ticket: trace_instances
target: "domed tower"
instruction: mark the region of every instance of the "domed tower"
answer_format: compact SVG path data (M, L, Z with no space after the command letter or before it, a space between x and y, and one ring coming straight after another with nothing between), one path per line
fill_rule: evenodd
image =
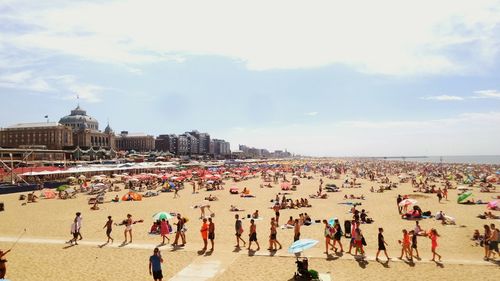
M78 105L75 109L71 111L70 115L65 116L60 119L59 123L71 127L74 131L85 130L98 131L99 126L98 122L94 117L88 116L85 110L84 110Z

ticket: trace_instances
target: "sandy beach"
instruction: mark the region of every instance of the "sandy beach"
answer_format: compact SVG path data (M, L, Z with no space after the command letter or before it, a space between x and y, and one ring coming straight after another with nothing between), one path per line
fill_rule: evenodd
M127 191L109 192L99 210L91 211L87 201L90 196L79 193L75 199L42 199L38 202L22 205L18 194L2 195L0 199L5 205L5 211L0 213L0 249L7 249L21 232L26 228L26 233L8 256L7 278L11 280L149 280L148 259L154 247L161 242L161 237L147 234L153 221L152 215L158 211L177 212L188 218L187 244L184 248L173 251L169 244L160 248L165 261L163 265L164 280L168 280L192 263L221 259L222 263L213 275L205 280L291 280L296 269L295 257L286 251L293 241L293 229L278 229L278 238L284 248L271 255L268 250L269 222L274 215L271 200L282 191L279 184L273 184L273 188L261 188L262 180L259 176L242 182L225 181L224 190L209 191L201 190L193 195L189 183L179 192L180 198L173 199L173 193L162 193L158 196L135 202L108 202L116 195L122 196ZM308 195L316 193L321 179L319 174L308 173L314 179L302 179L297 191L288 191L287 198L295 199L308 198L312 207L281 210L280 226L291 216L295 218L301 213L308 213L314 221L336 217L342 221L353 218L344 202L362 202L357 208L366 210L375 223L360 225L368 244L365 248L367 255L366 261L358 261L348 253L326 257L324 252L323 224L319 223L301 227L301 238L309 238L321 241L313 248L305 251L302 255L310 258L309 267L321 273L327 273L335 280L394 280L403 278L407 280L475 279L490 280L500 272L497 263L483 261L484 250L469 239L476 228L482 233L484 223L494 223L500 227L500 220L481 220L475 216L486 211L485 205L457 205L457 189L449 190L448 199L439 203L435 194L414 193L410 183L400 183L397 188L380 193L368 191L372 185L377 189L380 184L358 178L361 188L342 188L340 192L328 193L328 199L310 199ZM398 260L401 248L398 242L402 237L401 229L414 229L415 222L401 219L397 209L396 196L406 194L417 201L423 211L442 211L456 219L456 225L443 225L433 218L420 220L422 229L436 228L440 235L438 251L443 257L443 263L431 263L430 239L419 236L418 247L422 260L416 260L412 263ZM263 220L256 220L257 230L261 250L255 253L245 249L235 250L234 214L244 217L258 209ZM211 194L220 200L210 202L216 228L215 251L209 255L197 253L203 246L199 230L201 225L199 209L193 209L193 205L205 202L204 198ZM119 246L123 238L124 226L114 226L112 235L115 239L114 244L102 245L106 240L104 225L109 214L117 223L124 219L127 213L132 214L134 220L144 219L144 223L134 224L133 229L134 240L132 244ZM83 222L82 231L83 239L81 245L70 247L63 242L70 239L70 228L75 212L82 212ZM373 259L377 250L377 230L383 226L389 256L394 259L387 264L377 262ZM244 198L228 193L231 186L250 189L255 198ZM498 194L474 192L476 200L490 201ZM244 240L248 239L249 219L244 218ZM322 181L342 186L342 179L332 180L325 177ZM357 196L364 195L365 200L344 199L345 194ZM234 205L246 211L229 212L230 205ZM348 250L348 240L343 238L344 249ZM392 181L397 182L397 177L389 177Z

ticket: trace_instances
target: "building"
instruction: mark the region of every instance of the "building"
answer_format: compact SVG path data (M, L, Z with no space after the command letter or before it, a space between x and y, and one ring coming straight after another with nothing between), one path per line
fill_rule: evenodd
M195 155L199 154L199 142L197 137L193 135L188 132L187 132L183 134L186 138L187 139L188 153L190 155Z
M107 125L104 132L99 131L99 124L97 120L89 115L78 105L75 109L71 110L70 115L65 116L60 119L59 123L66 126L72 130L72 134L73 142L72 146L87 149L87 148L110 149L115 149L115 136L113 130Z
M188 132L188 133L193 136L197 138L198 142L198 154L204 155L209 154L210 154L210 147L211 139L209 134L207 133L201 133L196 130L192 130L194 131Z
M155 150L155 137L141 133L137 133L129 134L128 131L122 131L120 135L116 137L115 142L116 140L116 149L128 151L133 150L139 152L146 152Z
M155 141L155 149L156 151L169 152L173 154L176 154L177 146L177 136L174 134L164 134L158 136Z
M176 155L188 155L189 153L188 139L187 136L182 134L177 137Z
M56 122L45 122L41 123L26 123L16 124L0 130L0 147L7 148L14 148L36 146L42 146L47 149L56 150L60 150L64 148L73 146L74 144L72 134L72 129Z
M217 156L226 156L231 155L230 144L231 143L224 141L226 140L214 139L214 154Z

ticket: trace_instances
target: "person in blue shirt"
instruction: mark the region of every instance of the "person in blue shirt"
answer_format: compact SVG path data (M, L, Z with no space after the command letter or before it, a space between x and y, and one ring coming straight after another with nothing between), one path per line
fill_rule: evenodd
M162 281L163 276L162 273L161 264L163 260L160 253L158 248L155 248L152 256L150 256L149 261L149 271L150 275L152 275L154 280L157 281Z

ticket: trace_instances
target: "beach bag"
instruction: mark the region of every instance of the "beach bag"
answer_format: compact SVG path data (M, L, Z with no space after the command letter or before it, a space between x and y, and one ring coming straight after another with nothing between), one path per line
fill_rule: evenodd
M172 233L173 230L171 225L169 223L168 225L169 233Z
M367 246L366 240L365 239L363 235L361 241L363 246Z

